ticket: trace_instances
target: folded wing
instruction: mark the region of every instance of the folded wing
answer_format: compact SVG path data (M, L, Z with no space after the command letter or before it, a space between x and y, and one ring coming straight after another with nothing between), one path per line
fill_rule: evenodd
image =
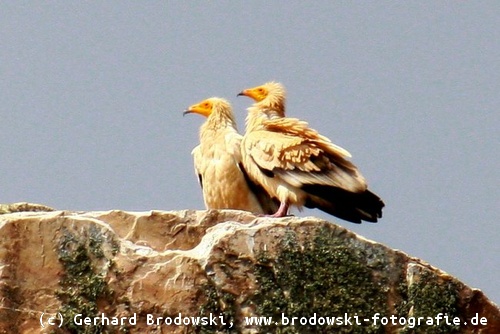
M275 178L278 183L292 192L297 192L295 198L303 198L302 203L291 203L302 206L319 209L343 219L358 223L362 220L375 222L381 215L383 203L376 195L367 190L367 183L356 167L347 158L351 156L348 151L334 144L327 138L308 127L308 123L292 118L268 119L262 122L262 129L247 133L244 144L246 153L261 173L261 182L265 182L262 178Z

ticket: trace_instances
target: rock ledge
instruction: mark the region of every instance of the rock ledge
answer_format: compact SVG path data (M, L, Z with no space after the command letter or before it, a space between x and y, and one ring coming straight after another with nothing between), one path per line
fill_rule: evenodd
M246 212L227 210L125 212L121 211L91 212L52 211L47 208L46 212L16 212L0 215L0 333L322 333L344 332L365 333L500 333L500 309L479 290L470 288L444 272L420 260L364 238L340 226L315 218L258 218ZM421 326L413 326L409 323L372 321L377 312L380 318L408 319L422 317ZM459 324L447 325L444 319L432 326L423 323L429 317L435 317L440 313L449 317L449 322L456 318ZM250 325L245 322L252 316L273 317L269 325ZM207 317L197 325L173 322L180 314L184 317ZM97 318L97 323L79 325L77 314ZM51 316L64 318L60 328L47 322ZM115 325L102 323L103 313L111 322L125 316L125 321ZM472 324L474 317L486 319L487 325ZM338 317L336 323L328 325L324 317ZM355 315L360 319L371 319L356 325ZM285 322L296 316L294 326ZM157 324L147 323L153 318Z

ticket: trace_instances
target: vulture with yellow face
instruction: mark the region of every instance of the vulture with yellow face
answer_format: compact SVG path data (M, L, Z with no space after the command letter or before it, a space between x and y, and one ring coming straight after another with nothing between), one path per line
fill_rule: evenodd
M251 181L242 167L240 146L242 137L237 131L235 120L230 103L224 99L214 97L202 101L189 107L183 114L195 113L206 117L206 122L200 127L200 144L192 150L194 160L195 170L201 186L205 205L207 209L233 209L249 211L258 214L271 214L277 210L278 204L276 200L272 200L266 192L258 185Z
M342 219L355 223L361 223L362 221L375 222L382 217L383 200L369 190L365 179L354 164L348 160L351 156L348 151L334 144L327 138L309 127L308 123L295 118L285 117L285 89L280 83L270 82L258 87L247 89L238 94L252 98L255 102L248 110L246 122L246 132L241 143L241 149L243 165L251 180L261 186L271 197L280 200L280 208L271 216L280 217L288 214L290 206L316 208Z

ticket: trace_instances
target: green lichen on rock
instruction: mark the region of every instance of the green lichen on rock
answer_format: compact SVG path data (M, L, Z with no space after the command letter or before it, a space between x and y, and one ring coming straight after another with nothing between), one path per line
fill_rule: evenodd
M399 298L398 302L395 303L394 308L395 315L399 317L407 317L410 307L408 300L408 287L404 273L401 269L400 276L397 281L396 289L396 294Z
M71 333L85 334L102 333L106 332L101 324L85 326L75 324L74 319L75 315L81 314L85 317L94 317L98 316L98 303L104 301L111 299L113 292L108 286L103 276L96 267L95 263L104 257L104 253L102 249L102 239L99 231L95 228L89 230L90 236L86 241L82 236L77 236L65 229L59 243L58 253L60 262L63 266L64 270L64 274L59 283L61 287L56 293L57 298L60 300L62 305L59 311L65 320L63 327Z
M351 247L344 239L336 238L331 229L324 227L318 230L312 241L306 241L301 244L292 230L287 231L281 243L280 253L275 257L271 257L265 251L260 254L258 263L255 268L255 274L260 285L260 290L252 299L260 316L273 316L273 323L265 328L266 332L281 333L383 333L385 328L379 323L374 325L360 321L363 325L356 325L354 316L358 315L360 319L379 313L383 316L387 316L385 294L380 288L372 271L367 265L367 258L363 249ZM304 317L308 319L314 317L339 317L335 324L312 325L308 324L302 325L298 321ZM281 325L282 315L286 316L289 321L296 316L295 325ZM351 325L346 322L345 315L350 316Z
M461 313L459 303L459 288L457 284L453 279L446 280L440 279L433 271L422 269L414 282L408 286L407 300L402 313L416 318L423 317L424 319L433 318L433 325L425 325L422 323L418 328L409 328L407 325L400 333L426 333L437 334L460 333L460 325L452 325L452 321L455 317L460 318L460 323L465 322L460 316ZM444 316L448 316L449 325L442 318L437 325L435 318L439 313Z
M217 327L210 324L201 324L194 327L194 332L206 334L217 332L218 333L238 333L239 324L236 323L236 305L235 296L227 292L217 289L216 283L209 279L201 288L200 291L202 291L204 301L200 308L198 316L203 317L209 317L212 315L217 317L222 316L226 325L223 325L218 318Z

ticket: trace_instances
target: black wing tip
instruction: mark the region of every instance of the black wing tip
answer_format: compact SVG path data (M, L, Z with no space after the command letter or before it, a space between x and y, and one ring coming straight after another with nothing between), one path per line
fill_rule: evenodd
M306 201L305 206L309 208L317 208L327 213L339 218L356 224L360 224L364 221L370 223L377 223L382 216L382 210L385 204L377 195L368 190L362 193L355 193L336 187L317 185L305 185L302 189L308 193L309 195Z

